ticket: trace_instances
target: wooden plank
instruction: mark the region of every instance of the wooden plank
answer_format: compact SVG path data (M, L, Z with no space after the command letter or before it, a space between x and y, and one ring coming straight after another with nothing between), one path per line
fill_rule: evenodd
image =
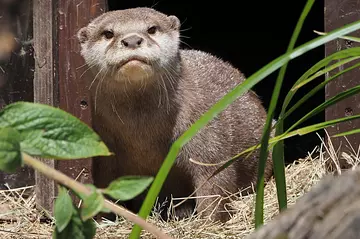
M34 65L33 50L31 42L33 32L32 23L32 1L17 0L7 1L0 0L0 76L0 108L12 103L19 101L33 101L33 83ZM27 167L23 167L16 172L11 174L0 172L0 189L6 189L5 183L11 188L23 187L25 186L34 185L34 173L32 169Z
M36 56L36 82L35 86L36 91L35 96L36 101L59 107L64 110L79 118L84 122L91 126L91 111L88 88L90 82L86 73L83 75L85 69L83 60L80 56L80 47L76 35L77 31L88 23L93 18L104 12L107 8L107 4L106 0L91 0L87 1L77 0L64 0L60 1L56 0L49 1L34 0L34 29ZM62 161L58 161L46 160L47 164L84 183L92 183L92 163L91 159L78 159L80 160ZM40 175L36 175L38 205L51 212L53 207L53 201L57 193L56 185L53 181L43 177Z
M325 0L325 31L328 32L360 19L360 2L356 0ZM326 86L325 93L326 100L345 90L360 84L360 69L358 68L344 74L333 81ZM325 115L326 120L330 120L360 113L360 95L357 94L334 105L326 110ZM359 46L357 43L346 40L339 39L326 44L325 51L327 56L337 51L348 48ZM360 120L355 120L342 123L328 128L327 130L330 136L338 133L343 132L360 127ZM351 153L348 143L344 137L331 139L336 149L340 149L339 152L346 152ZM356 134L347 137L353 148L357 151L360 141L360 134ZM343 169L351 167L345 160L340 158L340 164ZM344 69L344 67L340 67L332 72L328 75L330 76ZM350 34L353 36L360 37L360 31ZM353 65L347 63L347 67ZM329 166L335 166L330 163Z
M107 9L107 5L106 1L102 0L82 1L84 0L65 0L58 3L58 45L59 79L60 107L61 108L81 119L84 122L91 126L91 113L89 89L91 81L89 71L83 59L80 55L80 46L76 35L78 30L83 27L92 19L102 13ZM93 183L92 176L92 159L78 159L80 160L62 161L57 161L56 168L73 178L78 178L79 181L85 183Z
M45 1L39 0L34 0L33 7L33 17L34 41L35 63L34 92L34 101L40 103L57 106L59 102L57 88L58 83L57 78L57 74L54 60L55 56L55 40L56 33L55 29L56 25L54 19L54 10L55 0L49 0ZM55 185L52 181L40 174L35 173L36 187L36 194L37 206L45 209L51 212L54 198L56 194ZM44 160L39 159L53 168L55 165L54 161L49 159Z

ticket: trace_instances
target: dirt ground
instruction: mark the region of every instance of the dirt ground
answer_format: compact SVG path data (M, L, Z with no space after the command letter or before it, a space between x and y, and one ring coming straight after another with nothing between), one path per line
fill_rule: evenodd
M244 238L254 230L254 208L255 194L245 196L239 196L233 201L232 205L237 212L233 218L228 222L224 224L218 223L209 224L208 221L193 217L185 220L165 222L158 219L156 216L149 218L149 222L156 224L159 227L174 238L192 239L203 238ZM13 189L0 191L0 238L4 239L17 238L51 238L54 222L41 222L41 213L35 209L35 194L32 186L27 188ZM311 189L326 173L324 163L328 160L338 161L339 157L343 157L356 166L359 158L359 151L353 149L349 143L352 154L337 152L332 146L328 148L322 143L311 152L310 151L307 158L299 160L286 167L286 175L288 202L290 208L297 200L300 197ZM104 221L97 225L97 231L96 238L127 238L133 225L120 217L116 222ZM278 209L276 191L274 178L265 186L265 200L264 211L265 223L278 214ZM142 238L155 238L150 234L143 231Z

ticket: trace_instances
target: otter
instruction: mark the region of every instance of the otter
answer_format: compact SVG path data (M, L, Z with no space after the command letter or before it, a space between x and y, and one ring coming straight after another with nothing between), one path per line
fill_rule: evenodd
M91 21L88 25L80 29L77 34L81 48L80 53L91 70L94 77L90 85L93 116L93 128L115 155L94 159L94 184L98 187L106 187L112 180L125 175L155 176L162 164L173 142L197 120L206 111L232 89L245 80L245 76L229 63L213 55L197 50L180 49L180 20L174 15L166 15L151 8L140 7L130 9L111 11L104 13ZM228 196L252 185L256 185L259 155L259 151L255 151L248 157L242 157L205 183L205 181L219 166L210 166L205 164L219 164L246 149L259 143L267 114L258 96L252 91L248 91L237 99L192 138L181 150L172 169L167 178L159 195L158 202L169 209L169 199L189 196L197 189L195 196L176 207L173 215L179 218L189 217L194 211L204 217L224 222L230 219L232 214L226 207L230 200ZM124 204L134 213L139 210L146 194L143 194ZM264 179L268 180L272 174L271 154L268 155ZM163 210L161 214L164 219L169 219L167 210ZM215 200L213 196L222 196Z

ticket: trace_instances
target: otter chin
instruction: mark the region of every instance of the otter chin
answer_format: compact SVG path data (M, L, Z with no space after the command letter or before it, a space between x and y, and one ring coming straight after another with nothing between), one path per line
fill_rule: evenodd
M134 82L134 83L143 81L143 80L152 78L154 74L154 71L151 65L144 60L136 58L132 59L129 59L122 62L119 65L118 71L119 73L118 77L115 77L115 80L118 81L123 82L124 80L131 81L130 83Z
M245 80L245 76L230 64L213 55L201 51L180 49L180 21L176 16L164 14L149 8L135 8L107 12L96 18L78 31L78 38L81 45L81 54L93 72L93 79L89 79L94 87L90 87L92 104L92 127L115 155L93 159L93 174L94 184L100 188L106 188L111 181L123 176L155 176L167 155L172 144L211 107L226 94ZM231 218L230 195L249 192L256 187L259 156L259 149L250 154L241 156L224 170L209 179L217 168L208 165L216 165L259 143L261 138L266 119L266 112L260 100L254 92L246 91L203 128L186 144L181 149L164 183L157 200L163 220L173 216L180 218L192 216L194 211L204 217L225 222ZM122 204L137 214L142 205L146 192ZM269 153L264 176L266 180L272 176L272 161ZM183 203L175 198L185 198L194 195ZM203 164L192 163L190 157ZM180 203L175 207L170 206Z

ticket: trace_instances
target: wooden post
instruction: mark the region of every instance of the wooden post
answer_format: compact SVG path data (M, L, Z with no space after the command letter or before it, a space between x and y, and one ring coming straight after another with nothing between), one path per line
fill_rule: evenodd
M31 44L33 35L32 0L16 0L3 2L0 0L0 88L0 107L1 109L7 105L19 101L33 101L33 86L34 64L33 49ZM0 189L6 189L5 182L11 188L23 187L24 186L34 185L34 174L32 169L24 166L15 173L9 174L0 171Z
M88 23L93 18L107 10L107 0L93 0L89 1L75 0L34 0L34 39L36 58L36 74L34 83L35 95L35 101L59 107L64 110L79 118L84 122L91 126L91 111L88 88L90 82L87 73L80 77L86 69L83 59L79 55L80 49L76 35L77 31ZM84 183L92 183L92 163L91 159L80 159L78 160L61 161L43 160L47 164L77 180ZM37 204L51 212L53 207L53 202L57 193L56 183L36 173L37 195Z
M360 2L352 0L325 0L325 31L328 32L360 19ZM330 98L343 91L360 84L360 69L358 68L344 74L333 81L326 86L325 93L326 99ZM358 94L340 102L326 110L325 115L326 120L331 120L337 118L358 114L360 114L360 95ZM327 44L325 47L326 56L330 55L335 52L344 49L359 46L359 44L346 40L338 39ZM328 128L327 130L330 136L335 134L353 129L360 128L360 120L355 120L342 123ZM340 152L347 152L352 151L345 145L348 145L347 141L342 137L334 138L332 140L336 150L340 147ZM355 134L347 137L352 146L356 150L358 149L360 141L360 134ZM350 165L343 159L340 159L340 164L342 168L349 168ZM346 67L340 67L333 71L328 77L340 71ZM360 30L351 34L353 36L360 37ZM345 65L347 67L353 65L353 63Z

